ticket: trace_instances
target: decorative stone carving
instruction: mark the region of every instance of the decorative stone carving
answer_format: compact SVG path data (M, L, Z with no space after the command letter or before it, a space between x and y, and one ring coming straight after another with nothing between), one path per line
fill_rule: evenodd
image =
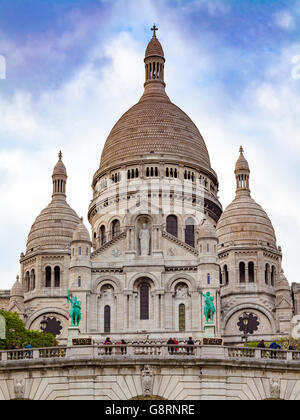
M112 249L111 254L113 257L117 258L121 256L122 254L121 250L117 249Z
M108 298L112 298L113 296L113 294L114 290L112 286L108 285L107 285L102 288L101 293L102 297L108 299Z
M16 379L14 382L14 388L15 398L18 399L24 399L25 389L25 379Z
M172 247L167 250L167 255L170 256L176 256L176 249Z
M139 234L140 246L141 256L148 256L150 252L150 233L148 229L147 230L147 225L144 223L141 228Z
M180 283L176 288L176 293L175 297L178 298L187 298L188 296L188 287L184 283Z
M273 399L280 399L280 380L276 378L275 379L271 378L270 381L270 397Z
M142 379L141 377L142 385L143 395L146 396L152 395L152 382L153 384L152 378L153 376L152 371L149 365L146 365L142 371Z

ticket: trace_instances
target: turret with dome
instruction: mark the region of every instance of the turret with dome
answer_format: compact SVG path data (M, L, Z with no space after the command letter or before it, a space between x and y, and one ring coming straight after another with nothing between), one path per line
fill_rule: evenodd
M252 311L259 321L258 336L270 339L280 332L288 333L290 326L289 322L292 316L292 303L290 289L288 293L285 287L278 287L283 282L281 265L282 259L281 248L277 246L275 232L269 217L259 204L251 197L249 178L251 173L241 145L240 154L235 166L236 188L236 197L227 207L223 213L217 225L217 233L219 241L218 252L220 266L221 294L223 313L223 329L222 334L230 341L239 341L240 337L236 337L236 326L239 318L248 311ZM283 301L279 296L284 296L286 306L283 310L278 303ZM285 312L283 321L282 314L287 310L289 314L289 321Z
M46 208L42 210L35 220L29 232L25 254L21 254L20 262L25 306L24 319L28 328L39 329L39 325L44 315L56 318L66 331L68 323L68 307L66 299L69 280L69 268L71 251L70 246L74 232L81 220L74 210L70 207L66 200L66 193L67 171L62 159L62 153L59 151L58 160L52 172L52 199Z

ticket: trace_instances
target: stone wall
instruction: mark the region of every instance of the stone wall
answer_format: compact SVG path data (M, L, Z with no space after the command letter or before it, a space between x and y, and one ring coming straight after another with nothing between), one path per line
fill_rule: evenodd
M159 352L151 352L146 356L141 349L135 355L136 349L129 348L126 355L114 354L103 354L103 348L95 346L88 347L72 347L60 349L42 350L33 350L33 359L9 360L9 352L1 352L0 377L0 399L5 400L16 399L45 400L72 399L127 400L143 396L148 398L152 395L169 400L207 400L211 399L246 400L282 399L287 400L300 400L300 363L298 352L278 351L276 359L271 359L267 350L230 348L219 346L195 346L194 354L187 356L184 349L175 355L168 354L167 347L161 348Z

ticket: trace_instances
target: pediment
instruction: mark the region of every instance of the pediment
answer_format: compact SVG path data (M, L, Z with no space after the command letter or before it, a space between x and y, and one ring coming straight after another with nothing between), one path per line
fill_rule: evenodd
M288 309L292 308L292 304L291 303L287 298L283 297L282 297L278 303L276 305L276 309L285 309L289 308Z

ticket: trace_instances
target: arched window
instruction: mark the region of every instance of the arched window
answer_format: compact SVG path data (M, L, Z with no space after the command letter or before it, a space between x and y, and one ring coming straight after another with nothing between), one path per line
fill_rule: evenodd
M239 279L240 283L244 283L245 281L245 264L244 262L240 262L239 265Z
M275 266L273 264L271 271L271 286L275 287L273 286L275 286L276 270Z
M184 304L180 304L179 307L179 314L178 312L179 318L179 331L182 332L186 330L186 321L185 310L185 306Z
M113 238L119 235L120 233L120 224L119 219L118 221L117 219L112 222L112 238Z
M100 245L103 246L106 242L106 238L105 227L103 224L100 228Z
M78 276L78 288L82 287L81 286L81 278L82 277Z
M229 276L228 269L227 265L224 265L224 274L225 280L224 278L225 284L226 285L230 284L229 283Z
M28 270L25 275L25 291L28 292L30 288L30 275Z
M47 266L45 270L45 287L51 287L51 267L49 266Z
M33 268L31 271L31 289L34 290L35 288L35 271Z
M195 247L194 222L193 218L189 217L186 221L185 230L185 243L193 247Z
M104 308L104 332L106 333L110 333L111 327L111 309L109 305L106 305Z
M219 282L221 286L223 283L223 278L222 274L221 267L219 267Z
M268 263L265 266L265 284L268 285L269 283L270 271L270 267Z
M166 222L166 231L176 237L178 237L178 223L177 218L175 215L171 215L167 217Z
M55 265L54 272L54 287L60 287L60 267L56 266Z
M148 320L149 318L149 285L146 283L142 283L142 284L140 287L140 320Z
M248 265L248 269L249 283L253 283L255 280L254 268L254 264L253 262L249 262Z

